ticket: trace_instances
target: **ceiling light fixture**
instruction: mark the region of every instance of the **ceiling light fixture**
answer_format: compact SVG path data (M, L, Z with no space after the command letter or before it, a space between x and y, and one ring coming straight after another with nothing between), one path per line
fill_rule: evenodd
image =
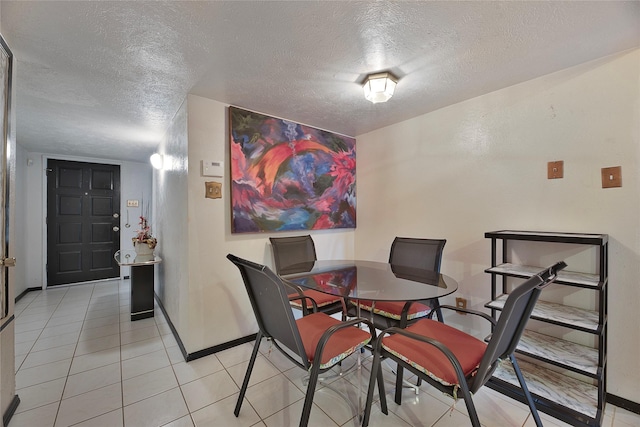
M380 73L372 74L367 76L363 84L364 95L366 99L373 103L386 102L393 96L396 85L399 79L389 72L382 72Z
M163 165L163 157L160 153L155 153L150 156L150 161L152 165L155 169L162 169Z

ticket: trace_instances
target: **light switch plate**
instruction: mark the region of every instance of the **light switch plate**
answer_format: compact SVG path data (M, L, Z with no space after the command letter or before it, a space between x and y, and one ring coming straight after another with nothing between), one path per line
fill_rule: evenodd
M609 188L622 187L621 165L615 167L601 168L602 182L602 188Z
M218 182L205 182L205 198L217 199L222 197L221 194L222 184Z
M548 162L547 168L548 170L548 179L556 179L563 178L563 161L555 161L551 162Z
M127 200L127 207L138 207L139 205L139 201L137 200Z

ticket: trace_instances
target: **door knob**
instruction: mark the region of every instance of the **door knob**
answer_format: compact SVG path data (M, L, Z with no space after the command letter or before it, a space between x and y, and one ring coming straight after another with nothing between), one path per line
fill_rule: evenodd
M115 219L119 218L119 214L117 212L113 214L113 218L117 218Z
M113 231L117 232L121 229L117 226L114 226L113 229Z

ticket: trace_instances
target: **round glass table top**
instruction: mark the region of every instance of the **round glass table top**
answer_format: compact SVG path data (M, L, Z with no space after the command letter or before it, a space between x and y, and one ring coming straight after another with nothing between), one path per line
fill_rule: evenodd
M363 299L381 301L407 301L437 298L451 294L457 290L458 284L453 278L430 270L401 266L397 266L382 262L354 260L322 260L295 265L295 269L299 272L282 276L284 280L294 285L352 299Z

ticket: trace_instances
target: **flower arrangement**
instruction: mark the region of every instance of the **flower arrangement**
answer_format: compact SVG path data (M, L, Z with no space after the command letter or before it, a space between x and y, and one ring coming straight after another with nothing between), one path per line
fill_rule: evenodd
M148 220L149 216L149 204L145 205L143 197L141 204L141 212L139 218L139 229L135 231L136 235L131 239L137 255L151 255L156 247L157 243L157 239L152 234L151 227Z
M139 228L136 232L136 236L132 240L134 247L138 253L139 250L145 252L141 247L141 244L147 243L149 250L153 250L157 244L157 239L153 237L149 223L148 219L149 215L149 204L145 205L143 196L141 204L141 213L139 217Z
M155 248L157 244L157 239L152 236L151 232L151 228L148 223L147 216L142 215L138 218L140 219L139 223L140 229L136 231L136 236L132 240L135 247L137 242L142 243L146 243L149 247L151 249Z

